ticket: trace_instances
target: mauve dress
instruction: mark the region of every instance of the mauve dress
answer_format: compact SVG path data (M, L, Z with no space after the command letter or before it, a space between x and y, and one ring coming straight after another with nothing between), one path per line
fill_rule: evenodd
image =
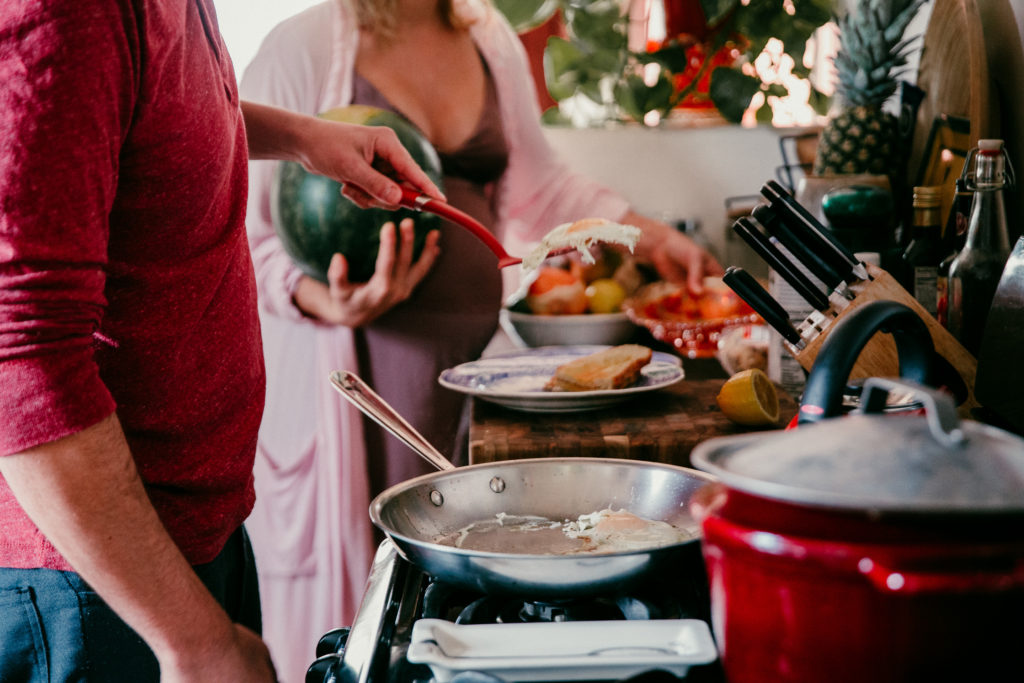
M463 394L440 387L436 379L443 370L478 358L496 331L502 292L502 280L495 255L466 229L442 220L439 258L410 298L356 333L360 376L447 457L457 464L467 463L468 433L468 402ZM495 221L490 189L506 168L508 156L494 83L487 73L486 103L474 134L456 151L440 153L444 190L449 203L490 227ZM367 419L364 423L372 494L421 474L437 471L407 446ZM355 74L353 103L369 105L401 113L366 80Z
M465 462L463 437L456 437L463 397L436 384L442 369L479 356L495 328L500 304L499 279L505 278L505 292L516 274L498 270L495 256L461 228L449 226L441 240L442 257L413 299L363 332L302 318L291 300L299 273L274 234L271 208L274 162L251 161L247 225L259 293L267 379L267 399L254 468L257 503L246 525L252 537L260 580L263 632L283 683L301 683L317 639L331 628L352 624L376 545L367 510L370 492L432 468L338 396L326 378L334 370L349 369L364 373L378 391L459 464ZM490 91L477 136L446 160L445 190L451 201L497 232L510 253L524 253L553 226L588 215L617 220L629 209L626 199L569 168L550 147L540 125L535 89L518 35L493 6L478 0L463 0L454 5L462 11L483 9L469 29L499 97ZM329 0L286 19L268 35L242 77L240 90L244 99L311 114L352 103L359 31L351 3ZM379 465L371 488L369 464ZM356 346L364 349L362 363L356 357Z

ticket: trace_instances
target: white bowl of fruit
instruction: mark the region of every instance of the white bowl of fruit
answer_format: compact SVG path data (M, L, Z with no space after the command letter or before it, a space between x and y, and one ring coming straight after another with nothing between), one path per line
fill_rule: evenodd
M621 309L622 303L635 287L637 281L623 275L621 269L611 272L596 268L583 268L571 260L567 267L548 265L541 266L522 297L511 299L501 312L500 321L504 330L513 340L530 347L557 345L617 345L632 340L639 329Z

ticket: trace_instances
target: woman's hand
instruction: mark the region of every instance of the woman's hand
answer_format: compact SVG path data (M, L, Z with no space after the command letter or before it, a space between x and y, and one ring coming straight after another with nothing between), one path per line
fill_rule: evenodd
M710 253L674 228L666 223L645 217L631 211L620 222L640 227L643 233L636 247L636 255L638 259L654 266L661 277L670 282L685 283L689 291L695 294L703 293L703 280L705 276L715 276L724 274L724 269Z
M356 327L368 324L398 304L407 299L429 271L440 252L438 245L439 232L435 230L428 233L420 258L413 262L414 223L412 219L406 218L401 223L397 232L392 222L385 223L380 232L380 244L374 273L366 283L353 283L348 280L348 263L343 255L335 254L328 268L326 285L310 278L302 278L293 297L296 303L305 313L327 323Z

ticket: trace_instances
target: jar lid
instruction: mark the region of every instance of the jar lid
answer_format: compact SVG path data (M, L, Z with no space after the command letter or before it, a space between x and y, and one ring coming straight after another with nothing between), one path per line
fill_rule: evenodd
M980 139L978 142L979 151L986 153L992 154L1000 152L1003 146L1003 139Z
M1024 439L997 428L971 421L957 422L951 399L942 396L947 405L941 416L934 413L934 395L923 399L925 416L853 414L779 433L762 433L712 439L697 445L692 454L693 465L718 477L725 485L744 492L796 504L857 511L935 513L1024 512Z

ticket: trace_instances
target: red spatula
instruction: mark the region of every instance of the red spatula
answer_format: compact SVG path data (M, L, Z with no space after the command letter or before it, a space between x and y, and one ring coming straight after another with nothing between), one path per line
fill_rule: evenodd
M498 258L498 268L521 264L522 258L510 256L497 239L487 228L467 214L445 202L435 199L410 188L402 186L402 198L400 203L404 207L418 211L425 211L445 218L458 225L467 229L485 244Z

